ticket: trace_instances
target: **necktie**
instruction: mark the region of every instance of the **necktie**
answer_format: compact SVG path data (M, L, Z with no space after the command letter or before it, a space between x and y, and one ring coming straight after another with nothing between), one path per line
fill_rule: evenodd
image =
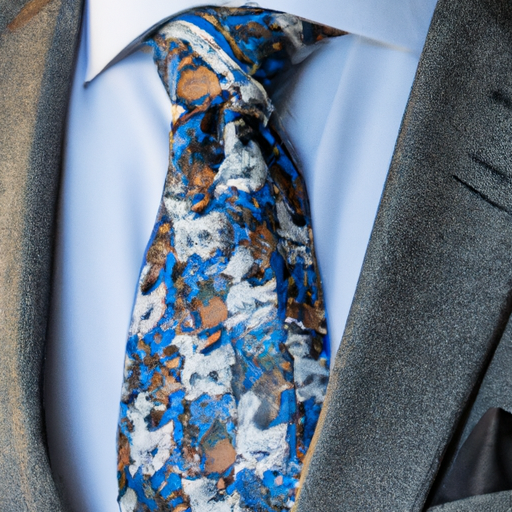
M274 121L269 122L273 109L267 93L275 77L306 55L316 41L339 33L285 14L250 8L203 8L183 14L159 29L149 42L153 49L157 67L171 100L172 116L169 168L157 220L145 254L127 344L118 436L119 501L122 511L227 512L286 511L292 508L303 462L317 422L328 379L329 358L322 293L313 250L310 214L304 183Z

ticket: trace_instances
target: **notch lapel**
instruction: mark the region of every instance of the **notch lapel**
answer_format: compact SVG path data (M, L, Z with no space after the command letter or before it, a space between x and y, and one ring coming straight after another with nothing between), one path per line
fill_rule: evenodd
M80 0L21 1L0 0L0 291L0 471L0 510L41 512L62 510L51 475L45 445L42 399L42 368L49 298L54 219L60 167L62 137L81 9Z
M511 312L512 252L512 6L501 0L441 0L436 9L404 119L342 344L337 355L324 408L314 440L314 448L306 466L296 512L421 511L446 447L461 415L501 337Z

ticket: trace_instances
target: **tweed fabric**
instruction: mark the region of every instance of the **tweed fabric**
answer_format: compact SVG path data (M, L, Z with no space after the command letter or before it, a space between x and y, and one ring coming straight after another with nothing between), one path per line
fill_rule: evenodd
M468 419L459 426L448 448L432 493L432 497L440 492L441 486L445 486L453 465L462 446L477 424L487 411L492 408L500 408L512 414L512 374L510 370L512 366L512 325L509 321L497 349L481 384L475 391L475 397L471 399L467 412L464 416Z
M510 512L512 509L512 491L506 491L502 492L477 496L429 508L426 512Z
M512 324L509 322L491 363L482 383L479 388L474 404L472 404L471 411L462 433L458 442L458 448L462 445L485 412L491 408L496 407L501 408L512 414L512 373L510 370L512 367Z
M0 337L2 348L0 355L0 464L2 475L0 482L0 508L1 512L40 511L59 511L61 507L51 474L46 451L42 402L42 372L50 287L53 226L60 167L61 143L74 55L80 23L81 1L54 0L45 5L29 2L0 2L0 163ZM34 8L22 10L28 3Z
M512 157L511 75L512 9L508 2L488 0L460 1L439 1L407 109L346 330L334 366L310 461L305 469L296 511L422 510L445 449L503 333L510 314L512 273Z

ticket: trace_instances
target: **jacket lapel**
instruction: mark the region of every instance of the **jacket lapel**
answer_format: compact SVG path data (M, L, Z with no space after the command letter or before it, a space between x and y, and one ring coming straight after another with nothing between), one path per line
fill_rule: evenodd
M80 22L81 4L80 0L0 0L0 303L0 402L0 510L5 511L62 511L51 475L45 447L41 388L44 345L50 286L53 225L60 167L61 145L74 54Z
M445 450L461 415L501 337L511 310L512 254L512 6L501 0L441 0L436 10L407 109L345 333L336 361L320 423L313 442L314 446L304 474L296 512L329 511L421 511Z

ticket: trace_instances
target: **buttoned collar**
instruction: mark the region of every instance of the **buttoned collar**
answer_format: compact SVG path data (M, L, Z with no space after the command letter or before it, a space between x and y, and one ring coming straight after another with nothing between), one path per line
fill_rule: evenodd
M257 4L262 7L287 12L316 22L325 24L393 46L419 54L422 49L436 0L322 0L316 3L309 0L259 0ZM86 82L90 81L111 64L122 58L137 46L142 36L155 26L174 15L185 10L202 5L229 5L236 6L245 5L245 1L221 1L204 2L188 0L97 0L86 0L86 12L87 63ZM257 5L253 2L249 5Z

